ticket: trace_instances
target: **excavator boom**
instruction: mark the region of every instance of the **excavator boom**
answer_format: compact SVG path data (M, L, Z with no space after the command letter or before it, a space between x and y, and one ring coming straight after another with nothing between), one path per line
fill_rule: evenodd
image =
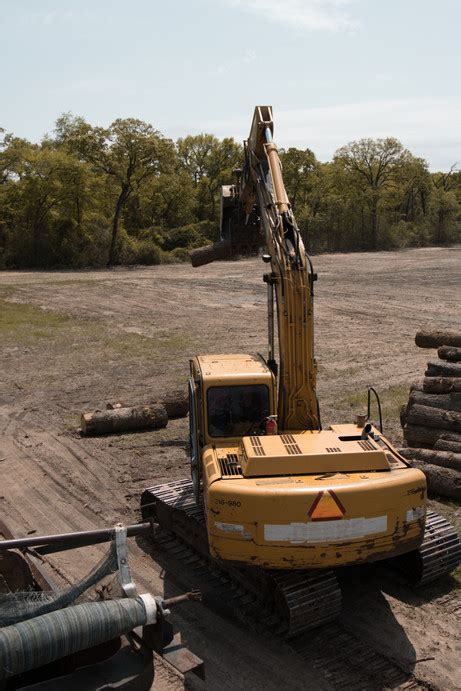
M271 273L264 276L268 285L269 315L272 311L272 296L275 289L277 315L280 370L279 374L277 415L279 429L288 431L295 430L316 430L320 428L319 410L316 394L316 364L314 356L313 315L313 290L314 274L290 205L283 181L281 164L277 147L272 138L274 129L271 106L257 106L255 110L250 134L245 146L245 160L240 187L240 199L248 216L256 202L270 259Z

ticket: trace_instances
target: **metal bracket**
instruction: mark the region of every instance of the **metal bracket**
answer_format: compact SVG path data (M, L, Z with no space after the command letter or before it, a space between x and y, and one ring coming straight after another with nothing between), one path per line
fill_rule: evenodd
M127 536L127 527L121 524L117 524L115 527L115 540L119 578L123 592L126 597L135 598L138 596L137 589L132 579L128 559Z

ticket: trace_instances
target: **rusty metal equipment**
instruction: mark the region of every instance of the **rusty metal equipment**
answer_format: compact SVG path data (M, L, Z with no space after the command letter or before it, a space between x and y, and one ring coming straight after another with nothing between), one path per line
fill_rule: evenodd
M126 537L134 536L147 536L153 531L151 522L127 526L118 526L97 530L20 538L15 537L6 524L0 521L0 557L0 591L5 599L10 591L14 600L21 596L20 590L27 590L28 598L35 592L44 594L57 592L57 586L49 576L45 554L68 550L111 541L115 553L121 588L126 598L137 598L149 607L150 613L146 625L107 641L87 650L81 650L70 657L58 658L52 665L25 667L23 672L6 680L8 690L21 688L33 682L37 691L46 678L46 689L61 689L64 683L68 689L85 688L88 683L94 684L91 688L99 688L97 680L118 678L117 688L149 689L153 680L154 652L161 656L186 679L191 675L204 679L204 663L181 643L179 634L174 635L168 617L170 608L184 602L201 600L200 592L190 592L166 599L157 598L147 595L138 595L129 569ZM41 616L28 618L32 628L40 620ZM0 634L8 631L8 627L0 630ZM53 605L50 612L44 618L52 616Z

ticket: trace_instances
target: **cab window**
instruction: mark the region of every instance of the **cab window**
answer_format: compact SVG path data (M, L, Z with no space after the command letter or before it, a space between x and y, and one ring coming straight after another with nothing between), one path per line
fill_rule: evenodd
M211 387L207 392L208 426L208 432L211 437L239 437L250 434L256 434L260 432L262 423L269 414L269 391L267 385L244 385L236 386Z

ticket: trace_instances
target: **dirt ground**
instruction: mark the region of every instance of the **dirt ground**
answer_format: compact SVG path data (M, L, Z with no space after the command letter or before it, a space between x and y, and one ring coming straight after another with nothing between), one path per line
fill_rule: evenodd
M0 274L0 500L0 515L18 535L88 529L139 520L139 496L144 487L188 475L187 420L172 421L165 430L93 439L80 437L77 431L80 412L105 406L106 401L146 402L187 382L189 358L197 352L266 352L266 312L262 262L256 259L218 264L195 269L187 265L85 272L10 272ZM379 567L365 567L343 577L344 611L339 624L349 638L344 653L333 635L330 645L320 644L322 634L312 633L301 656L274 640L257 635L204 604L189 603L174 609L172 620L190 649L206 661L207 686L211 689L344 688L364 689L385 688L459 689L459 654L456 650L457 616L460 610L459 579L449 577L440 584L415 592ZM409 384L422 377L426 361L436 354L415 347L414 334L420 327L461 328L459 311L461 248L439 249L430 248L390 253L319 256L313 259L319 278L315 306L316 353L319 363L318 387L324 428L330 423L351 421L366 406L366 386L372 385L379 390L383 403L385 432L396 441L400 441L399 407L408 397ZM135 543L131 547L131 567L140 589L170 596L198 583L193 575L160 552ZM104 553L102 546L52 556L56 577L72 582L82 577ZM365 649L402 673L402 681L389 684L364 663L353 663L358 650ZM432 501L433 506L460 526L461 510L454 503ZM159 664L157 688L181 688L180 680Z

